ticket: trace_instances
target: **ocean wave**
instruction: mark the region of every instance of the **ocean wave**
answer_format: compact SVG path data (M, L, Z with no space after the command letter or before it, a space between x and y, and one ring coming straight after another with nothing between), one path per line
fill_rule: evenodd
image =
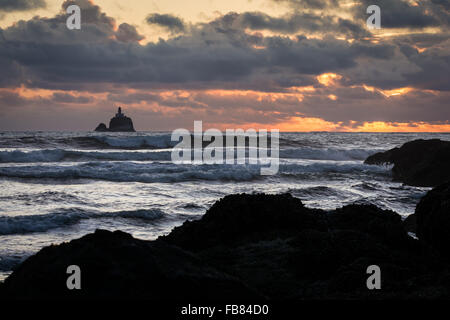
M117 148L146 149L144 148L157 149L161 149L170 148L176 145L179 141L171 141L171 135L167 134L162 135L148 136L117 137L109 136L98 136L94 138L99 141L106 144L111 147Z
M95 151L75 150L53 149L45 149L43 150L14 150L0 151L0 163L39 163L37 162L91 161L95 160L102 161L171 161L171 150L151 151ZM352 149L331 149L298 148L294 149L285 149L280 151L280 159L331 160L338 161L363 160L380 150ZM247 158L249 153L247 148L246 153Z
M26 256L20 256L15 255L11 256L0 256L0 272L5 271L10 271L16 266L22 262L26 259ZM1 279L2 275L0 273L0 281L3 280ZM27 254L31 256L32 253Z
M280 174L287 177L291 176L296 177L300 175L302 176L306 174L323 174L327 175L342 174L352 174L387 175L385 176L391 175L391 170L392 166L382 166L368 165L358 162L317 162L309 164L299 164L283 166L282 164L280 167Z
M341 196L343 192L344 191L333 187L321 186L310 186L312 187L300 188L292 188L287 191L291 193L295 196L302 199L306 198L306 199L318 197L319 198L329 197L334 196Z
M171 134L133 135L116 134L118 135L102 134L103 135L94 134L86 136L55 136L48 134L37 136L7 137L2 137L0 142L2 146L12 148L34 147L35 148L70 148L103 149L161 149L173 147L179 142L171 140Z
M114 161L163 161L171 159L171 151L165 151L141 152L134 151L118 152L86 151L72 150L51 149L45 150L22 151L18 150L10 151L0 151L0 163L26 163L49 162L78 161L87 161L96 160L107 161L105 160Z
M129 211L103 212L88 211L81 209L65 209L58 212L38 215L14 216L0 216L0 235L22 234L36 232L44 232L53 229L73 225L84 219L107 218L114 218L119 217L129 219L154 220L163 216L163 212L158 209L153 209L145 210L145 209Z
M90 162L66 166L60 165L36 165L26 166L0 167L0 176L13 178L54 179L84 179L103 180L121 182L141 182L146 183L159 182L166 183L197 180L206 180L249 181L260 177L259 166L231 165L177 165L170 163L161 163L157 162L151 163L121 162Z
M130 162L89 162L72 165L40 165L5 167L0 167L0 176L13 178L56 179L82 179L103 180L121 182L168 183L199 180L212 181L250 181L264 178L260 173L261 165L200 165L163 163L159 162L148 163ZM354 162L309 162L280 164L279 175L290 175L317 173L327 174L332 173L356 173L387 174L391 167L367 165L356 161Z
M342 149L330 148L320 149L314 148L304 147L302 148L292 148L280 150L280 157L287 159L298 159L321 160L333 160L337 161L358 160L365 160L369 156L383 150L375 149Z

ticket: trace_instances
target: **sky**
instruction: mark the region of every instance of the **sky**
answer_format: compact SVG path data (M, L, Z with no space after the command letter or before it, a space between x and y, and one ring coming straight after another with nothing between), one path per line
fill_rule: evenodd
M194 120L203 120L203 128L231 128L278 129L282 131L450 132L450 1L446 0L135 0L80 0L68 1L46 0L0 0L0 131L15 130L62 130L73 131L92 130L101 122L108 123L119 105L133 120L135 128L142 131L169 131L179 128L192 129ZM66 25L68 15L65 9L73 3L81 7L81 30L69 30ZM381 29L369 29L366 24L368 6L374 4L381 8Z

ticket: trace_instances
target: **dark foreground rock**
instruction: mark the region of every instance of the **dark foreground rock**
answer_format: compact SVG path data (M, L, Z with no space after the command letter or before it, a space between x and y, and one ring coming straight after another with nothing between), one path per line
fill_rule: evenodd
M415 216L417 221L417 235L420 239L425 241L441 252L444 255L450 257L450 183L446 183L435 188L429 192L420 201L416 208Z
M430 140L417 140L406 143L399 148L395 148L384 152L377 153L369 157L365 161L366 164L394 164L392 171L394 179L402 182L406 184L416 186L433 187L446 182L450 180L450 142L436 139Z
M105 297L124 298L173 299L189 301L200 300L248 300L261 299L276 300L299 299L371 299L450 298L450 274L448 261L428 241L416 240L408 236L401 218L398 214L369 205L352 205L330 212L305 208L301 201L288 194L278 195L254 195L243 194L228 196L215 203L200 220L187 222L173 230L170 234L155 241L138 240L125 233L100 231L69 243L45 248L19 266L0 289L0 293L9 298L45 298L49 297L68 298L92 298ZM82 290L73 292L66 289L66 267L73 264L80 265L82 272ZM382 290L367 290L367 267L371 265L378 265L382 271Z
M433 251L407 235L400 216L392 211L382 210L374 206L351 205L328 213L323 211L305 208L299 200L287 195L231 195L217 202L201 220L189 222L175 229L167 236L159 239L195 253L221 270L240 278L263 294L273 299L329 299L348 298L352 299L417 298L422 296L421 290L430 290L430 296L448 297L450 286L444 288L434 280L430 282L424 278L435 275L432 270L441 268L440 261ZM377 264L383 271L383 290L379 292L367 290L367 266Z
M5 281L3 290L7 292L7 298L50 298L54 299L81 298L142 298L156 300L181 300L187 297L193 300L207 301L213 299L231 299L235 297L239 299L262 299L263 297L250 289L239 280L213 268L196 256L163 242L153 242L134 239L131 235L119 231L113 232L98 230L93 234L56 246L47 247L28 259ZM69 265L79 265L82 275L82 290L68 290L66 286L67 277L66 270Z

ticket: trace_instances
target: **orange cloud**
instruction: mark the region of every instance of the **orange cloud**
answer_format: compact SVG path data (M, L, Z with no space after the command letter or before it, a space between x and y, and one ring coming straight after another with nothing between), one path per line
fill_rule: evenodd
M362 85L365 90L371 92L378 92L388 98L391 97L395 96L399 96L407 94L410 92L414 91L414 88L406 87L400 88L396 88L389 90L384 90L369 86L365 85Z
M338 74L332 73L325 73L316 77L317 81L321 84L325 86L335 85L338 80L342 79L342 76Z

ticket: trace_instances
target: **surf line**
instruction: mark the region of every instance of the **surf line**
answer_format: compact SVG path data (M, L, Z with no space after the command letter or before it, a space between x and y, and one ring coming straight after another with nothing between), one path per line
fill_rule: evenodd
M172 148L171 159L174 164L236 164L243 165L247 163L261 165L260 172L261 175L275 175L279 169L279 129L271 129L269 136L267 129L261 129L257 131L254 129L226 129L225 134L225 138L221 130L215 129L209 129L203 132L203 126L202 121L194 121L194 131L192 136L189 130L181 128L173 131L171 136L171 140L180 142ZM270 157L268 153L268 138L270 138ZM210 142L205 147L202 142ZM224 155L224 139L226 147ZM265 168L264 165L270 165Z

